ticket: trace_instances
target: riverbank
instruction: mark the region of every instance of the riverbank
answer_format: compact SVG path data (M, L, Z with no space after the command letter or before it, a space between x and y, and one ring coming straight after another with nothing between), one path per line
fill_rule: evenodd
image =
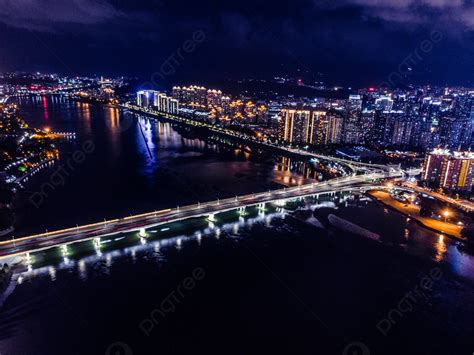
M261 138L258 134L252 135L207 122L188 117L170 113L156 111L148 109L144 109L134 105L124 104L119 107L134 113L145 115L156 118L164 119L174 123L179 123L194 127L208 130L215 134L224 136L228 138L243 142L247 144L275 151L286 156L292 156L306 159L309 158L315 158L318 160L324 160L331 161L334 166L335 171L338 171L338 174L348 174L355 171L351 164L355 162L332 156L327 156L313 152L299 149L295 149L283 146ZM380 166L373 166L380 168Z
M435 219L420 216L420 207L412 204L406 204L392 198L387 191L373 190L367 193L368 195L384 205L395 210L412 219L425 228L459 240L464 241L461 235L462 226L437 220Z
M4 266L0 265L0 296L9 284L12 276L12 271L8 264L7 264L2 265Z

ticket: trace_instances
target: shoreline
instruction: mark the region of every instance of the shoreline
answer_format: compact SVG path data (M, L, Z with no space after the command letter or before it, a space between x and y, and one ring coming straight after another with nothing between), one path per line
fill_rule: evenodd
M410 214L396 207L395 206L384 201L373 194L374 189L366 193L370 198L386 207L403 215L413 220L422 227L433 232L442 234L461 242L466 242L466 240L460 236L426 225L419 217Z

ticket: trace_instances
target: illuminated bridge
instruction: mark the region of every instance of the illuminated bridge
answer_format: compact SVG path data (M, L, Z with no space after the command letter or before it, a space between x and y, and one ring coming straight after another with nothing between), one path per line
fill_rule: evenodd
M403 175L402 170L389 173L374 173L362 175L354 175L335 179L324 182L274 190L262 193L252 194L170 209L152 212L80 226L0 242L0 259L34 252L54 247L103 237L136 231L164 224L197 217L207 217L210 221L214 220L216 214L234 210L243 213L246 207L255 206L262 211L267 203L282 203L299 198L346 191L363 191L380 185L375 184L373 180L388 178L399 177Z

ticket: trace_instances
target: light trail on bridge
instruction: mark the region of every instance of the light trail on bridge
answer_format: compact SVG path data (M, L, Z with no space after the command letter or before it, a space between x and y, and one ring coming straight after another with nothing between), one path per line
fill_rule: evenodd
M175 208L156 211L80 226L28 236L7 241L0 242L0 258L26 254L54 247L102 237L138 231L144 228L149 228L168 223L205 216L212 220L215 214L241 209L252 206L258 206L262 207L267 203L272 203L280 201L286 201L309 196L332 193L373 188L381 185L373 184L374 180L401 176L402 172L393 172L391 173L376 173L361 175L354 175L335 179L320 183L315 183L270 191L261 193L240 196Z

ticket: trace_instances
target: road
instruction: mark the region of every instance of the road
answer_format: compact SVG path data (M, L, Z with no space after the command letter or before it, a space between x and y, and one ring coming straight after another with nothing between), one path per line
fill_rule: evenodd
M390 178L400 176L402 172L392 172L391 174L385 173L375 173L363 175L354 175L322 182L281 189L220 200L152 212L106 221L19 238L13 240L0 242L0 258L23 254L50 248L55 246L122 233L126 233L154 226L186 219L212 215L249 206L254 206L272 202L283 201L306 196L358 189L374 188L373 179Z
M415 184L408 182L402 182L402 186L413 190L417 192L426 194L442 201L453 205L465 211L470 212L474 212L474 204L470 201L461 199L457 200L443 194L431 191L424 188L420 187Z
M462 228L462 226L454 224L431 218L425 217L420 216L420 207L413 204L409 204L403 203L392 198L388 192L384 191L373 191L369 194L383 203L393 208L411 218L416 220L426 227L432 230L438 231L440 233L444 234L461 239L460 235Z

